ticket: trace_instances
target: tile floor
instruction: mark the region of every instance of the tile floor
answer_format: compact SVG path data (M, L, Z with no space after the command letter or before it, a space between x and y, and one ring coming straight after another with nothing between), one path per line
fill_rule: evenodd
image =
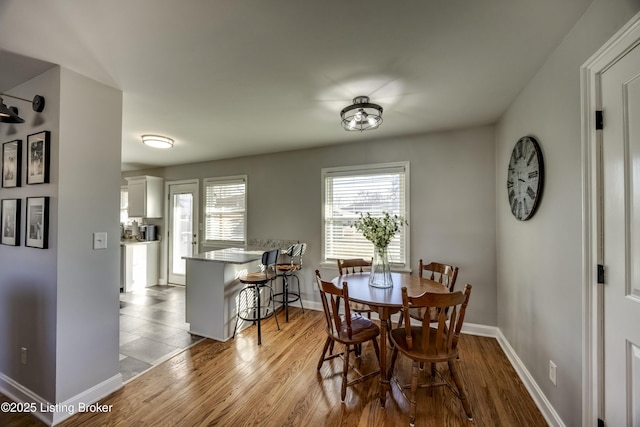
M141 290L120 294L120 370L125 382L178 353L202 339L188 333L189 326L185 321L185 288L180 286L164 285L158 285Z

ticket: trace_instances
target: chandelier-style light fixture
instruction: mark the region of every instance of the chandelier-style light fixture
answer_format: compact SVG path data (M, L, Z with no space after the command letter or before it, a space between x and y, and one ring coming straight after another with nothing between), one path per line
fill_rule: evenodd
M383 108L376 104L370 103L369 97L365 96L358 96L353 99L353 104L343 109L340 114L341 118L341 123L344 129L348 131L361 131L376 129L382 122L382 118Z
M0 122L7 123L24 123L24 119L19 117L19 113L17 108L13 106L7 107L4 103L3 96L31 103L34 112L43 112L45 104L45 98L39 95L36 95L33 100L29 100L22 98L2 93L0 93Z
M156 135L141 135L142 141L145 145L155 148L164 149L168 149L173 147L174 143L173 139L167 137Z

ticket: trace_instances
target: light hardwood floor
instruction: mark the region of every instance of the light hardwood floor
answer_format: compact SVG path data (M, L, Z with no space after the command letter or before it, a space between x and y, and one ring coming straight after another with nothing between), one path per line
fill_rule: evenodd
M260 425L269 426L407 426L409 405L394 384L384 409L379 406L377 378L349 388L344 404L340 402L340 390L342 362L339 358L325 363L319 374L316 369L325 337L322 312L307 310L305 315L298 309L291 309L289 324L281 323L281 330L277 332L273 318L263 322L263 346L256 345L255 327L248 328L226 343L204 340L128 383L120 390L102 400L101 404L112 405L112 412L105 414L86 413L74 415L60 426L196 426L217 425L226 426ZM464 335L461 339L461 356L460 365L474 414L474 422L467 421L460 403L445 387L418 391L417 426L543 426L547 425L495 339ZM0 426L37 426L42 424L30 416L10 416L0 413ZM366 370L377 365L372 347L369 343L363 349L360 368ZM409 380L410 365L400 357L395 372Z

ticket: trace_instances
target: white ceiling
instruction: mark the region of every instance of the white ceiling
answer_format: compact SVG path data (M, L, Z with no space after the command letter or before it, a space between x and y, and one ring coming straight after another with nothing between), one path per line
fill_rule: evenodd
M35 60L32 71L15 53L65 67L124 91L122 149L123 170L178 164L350 142L370 138L383 138L494 123L593 0L365 0L267 0L0 0L0 89L6 90L42 71L43 63ZM366 95L384 108L383 123L375 132L347 132L339 125L339 111L359 95ZM175 138L175 148L166 152L141 145L140 134L155 133Z

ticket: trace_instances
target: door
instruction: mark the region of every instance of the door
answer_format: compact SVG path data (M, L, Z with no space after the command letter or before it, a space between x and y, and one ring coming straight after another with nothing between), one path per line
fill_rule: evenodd
M168 279L169 283L185 285L186 263L182 257L197 254L198 236L198 181L190 181L190 182L168 183L169 204L168 221L169 226L168 263Z
M603 207L603 257L606 270L606 283L604 287L604 312L603 316L604 340L603 368L604 394L604 420L607 426L640 426L640 48L636 47L602 74L601 82L604 125L602 136L602 151Z

